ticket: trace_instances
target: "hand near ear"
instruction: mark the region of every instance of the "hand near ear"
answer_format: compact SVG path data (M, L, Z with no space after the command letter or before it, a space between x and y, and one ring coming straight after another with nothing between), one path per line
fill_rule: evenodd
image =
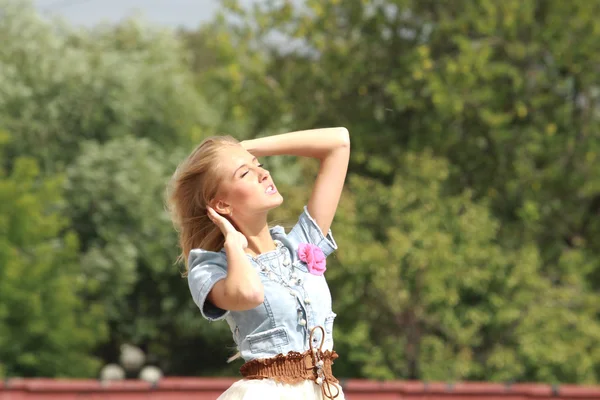
M239 246L243 249L247 249L248 243L247 238L232 225L230 221L216 212L212 207L208 206L208 212L207 213L212 222L216 224L219 227L225 238L225 243L232 245Z

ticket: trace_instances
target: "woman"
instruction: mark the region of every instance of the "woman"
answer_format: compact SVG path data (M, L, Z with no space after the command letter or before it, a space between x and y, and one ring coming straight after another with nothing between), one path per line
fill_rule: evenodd
M331 365L337 355L333 350L332 332L335 315L332 310L331 297L325 278L325 258L337 248L330 230L344 184L350 153L349 135L345 128L329 128L295 132L240 142L230 137L214 137L205 140L177 170L172 180L170 203L174 221L180 233L181 257L187 260L188 282L191 293L203 316L210 321L226 319L245 363L240 370L244 378L231 386L219 399L344 399L341 388L332 374ZM321 163L310 198L296 225L287 233L279 226L269 229L267 222L268 212L281 204L283 200L270 175L257 158L284 154L317 158Z

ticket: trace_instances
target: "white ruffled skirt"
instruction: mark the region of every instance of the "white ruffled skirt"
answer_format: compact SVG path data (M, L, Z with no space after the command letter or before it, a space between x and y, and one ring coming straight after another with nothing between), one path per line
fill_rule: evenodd
M217 400L328 400L323 394L320 386L311 380L306 380L302 382L294 384L289 384L279 383L273 380L268 379L254 380L247 380L243 379L234 383L229 389L219 396ZM334 396L337 392L333 386L337 387L339 394L334 400L343 400L345 399L341 386L331 383L332 389Z

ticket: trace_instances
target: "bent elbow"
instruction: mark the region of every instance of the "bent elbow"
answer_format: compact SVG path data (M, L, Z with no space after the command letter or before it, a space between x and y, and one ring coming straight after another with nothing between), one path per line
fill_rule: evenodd
M249 310L250 309L260 306L264 301L264 291L262 287L244 293L243 298L243 302Z
M350 148L350 135L348 129L344 127L339 127L338 130L339 143L339 147L346 148Z
M253 307L257 307L264 303L264 292L260 291L262 292L256 294L254 298L253 298L255 306Z

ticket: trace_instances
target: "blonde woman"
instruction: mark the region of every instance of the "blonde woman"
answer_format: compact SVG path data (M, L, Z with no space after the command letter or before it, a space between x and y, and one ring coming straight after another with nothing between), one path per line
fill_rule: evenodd
M343 392L332 372L332 363L338 356L333 349L333 325L335 316L330 293L325 277L326 257L338 248L330 230L345 180L350 152L349 134L346 128L329 128L295 132L239 142L229 136L206 138L179 167L171 180L170 206L175 224L179 232L183 259L187 260L187 275L190 291L204 318L210 321L226 319L244 362L240 370L243 378L232 385L219 399L344 399ZM269 228L267 223L269 211L281 205L283 200L268 170L260 163L259 158L284 154L318 159L320 166L310 197L295 226L287 233L280 227Z

